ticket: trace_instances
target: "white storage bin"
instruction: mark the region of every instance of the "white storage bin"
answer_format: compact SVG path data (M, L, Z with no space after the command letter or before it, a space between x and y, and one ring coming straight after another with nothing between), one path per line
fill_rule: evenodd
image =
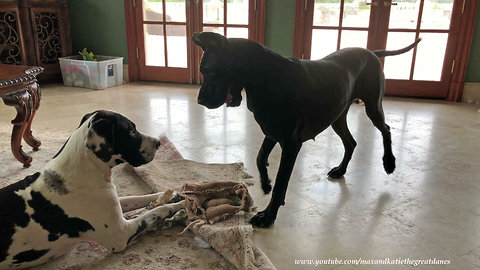
M83 87L93 89L103 89L123 84L123 57L117 57L96 55L97 61L84 61L81 55L77 56L62 57L57 59L59 59L64 85L68 86Z

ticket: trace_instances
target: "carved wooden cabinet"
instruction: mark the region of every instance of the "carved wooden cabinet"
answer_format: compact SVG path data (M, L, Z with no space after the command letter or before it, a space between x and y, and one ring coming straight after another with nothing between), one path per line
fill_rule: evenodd
M71 55L70 27L68 18L67 5L67 0L0 0L0 63L7 64L21 65L40 66L45 68L44 77L53 77L60 76L60 68L58 62L59 57Z

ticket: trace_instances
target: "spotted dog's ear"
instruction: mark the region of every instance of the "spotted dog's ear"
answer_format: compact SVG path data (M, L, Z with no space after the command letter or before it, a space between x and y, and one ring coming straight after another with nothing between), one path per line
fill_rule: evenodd
M96 112L89 113L83 116L83 117L77 129L87 120L94 114L99 111L94 111ZM52 159L55 159L63 150L68 142L70 138L67 139L67 140L61 148L54 156Z
M98 158L105 162L107 162L111 160L113 153L113 147L115 138L114 133L114 121L111 119L107 119L103 118L97 119L94 118L90 124L87 136L85 143L86 147L92 151Z
M228 41L228 39L221 35L217 33L209 32L202 32L200 33L194 33L192 37L193 42L202 48L203 51L210 48L221 48L225 46L225 45Z
M84 115L79 125L79 127L94 114L98 112L99 111L94 111L94 112L86 114L87 115Z

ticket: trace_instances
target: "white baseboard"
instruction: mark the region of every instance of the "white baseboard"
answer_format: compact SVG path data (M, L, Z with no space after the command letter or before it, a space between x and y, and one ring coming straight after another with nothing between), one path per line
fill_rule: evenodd
M474 103L475 102L480 102L480 83L465 83L464 86L462 98L462 102Z
M129 64L124 64L123 67L123 80L125 83L126 85L129 81L128 65Z

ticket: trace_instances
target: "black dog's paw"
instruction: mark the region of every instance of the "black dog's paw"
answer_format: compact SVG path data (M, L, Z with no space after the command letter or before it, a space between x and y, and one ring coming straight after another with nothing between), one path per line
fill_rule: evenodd
M251 224L256 227L265 228L267 228L274 224L275 220L275 218L269 211L265 210L260 212L259 212L250 220L250 224Z
M263 181L263 180L261 181L262 185L263 186L261 186L264 193L265 194L269 194L272 189L272 187L270 183L270 182L269 178L267 181Z
M342 178L346 171L341 169L340 166L338 166L331 169L329 173L328 171L328 176L332 178L337 179Z
M388 156L384 156L383 159L383 163L385 171L388 174L392 174L395 169L395 157L392 155Z

